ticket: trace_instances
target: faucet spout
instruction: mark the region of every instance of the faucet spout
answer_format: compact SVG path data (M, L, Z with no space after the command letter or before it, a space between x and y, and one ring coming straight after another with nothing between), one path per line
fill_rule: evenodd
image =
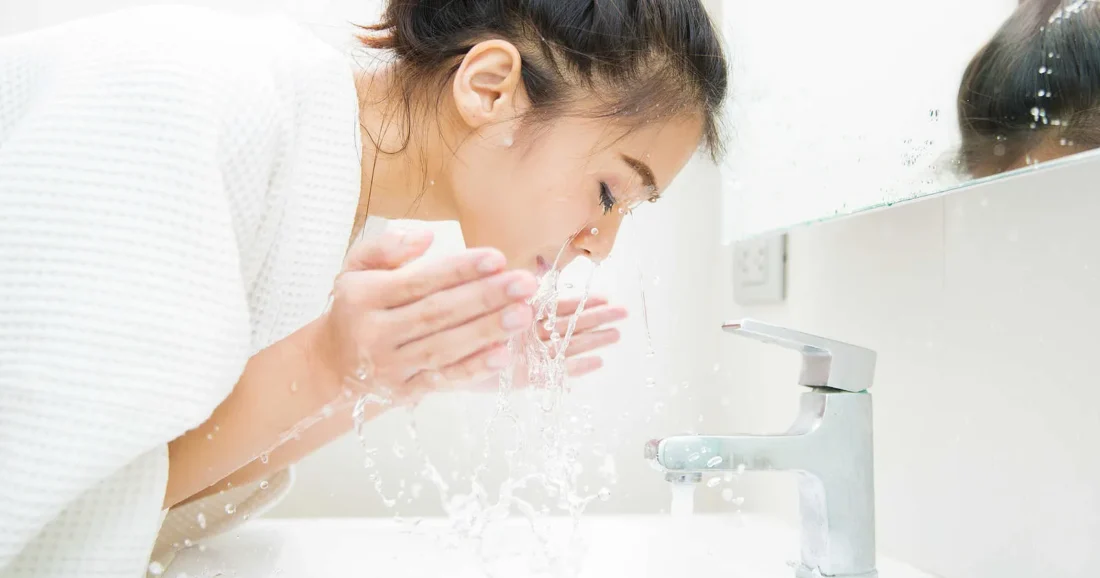
M796 421L786 433L774 435L677 436L651 442L645 452L672 475L702 474L732 471L788 471L798 474L802 528L802 563L797 575L855 578L877 577L875 558L872 417L870 395L823 388L814 388L802 395L800 412Z

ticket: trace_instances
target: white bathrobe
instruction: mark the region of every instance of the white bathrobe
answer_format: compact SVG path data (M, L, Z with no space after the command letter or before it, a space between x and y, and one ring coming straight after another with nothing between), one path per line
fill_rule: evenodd
M0 40L0 577L77 578L144 576L154 551L163 564L179 546L222 529L272 501L290 482L286 472L274 478L270 489L245 488L165 514L161 510L167 478L167 442L204 422L235 385L249 357L320 315L345 252L360 186L357 102L350 60L284 18L243 19L196 8L158 7L131 10ZM227 500L238 506L235 517L225 515Z

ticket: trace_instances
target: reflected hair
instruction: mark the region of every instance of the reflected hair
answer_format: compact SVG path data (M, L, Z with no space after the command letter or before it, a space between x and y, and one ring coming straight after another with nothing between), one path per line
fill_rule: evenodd
M1005 171L1027 158L1029 153L1051 141L1079 150L1100 147L1100 25L1100 7L1095 0L1024 0L984 47L975 55L965 70L958 94L958 116L962 143L959 160L962 169L977 177Z
M457 72L466 53L480 41L499 38L514 44L522 56L522 80L532 107L523 120L524 130L546 127L551 120L565 114L622 120L629 128L689 114L703 118L703 145L716 161L723 154L721 113L727 89L727 63L717 31L700 0L387 0L380 24L362 27L360 39L366 47L390 52L394 58L396 86L408 122L417 114L432 114L438 106L448 80Z

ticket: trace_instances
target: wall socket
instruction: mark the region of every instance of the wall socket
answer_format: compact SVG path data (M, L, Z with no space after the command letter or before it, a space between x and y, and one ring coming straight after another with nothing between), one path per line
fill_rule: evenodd
M787 233L779 233L745 239L734 243L733 248L733 288L735 302L741 305L757 305L781 303L785 300L786 287Z

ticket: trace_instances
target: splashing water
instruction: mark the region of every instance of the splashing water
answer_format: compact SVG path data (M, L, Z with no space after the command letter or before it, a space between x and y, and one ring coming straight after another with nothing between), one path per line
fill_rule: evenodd
M576 576L584 545L577 543L579 521L590 502L610 500L611 490L603 486L593 494L579 487L578 478L582 472L578 435L590 435L594 430L590 423L571 428L580 421L566 412L567 378L566 352L588 298L598 264L588 278L575 313L566 322L558 317L558 289L561 257L572 242L572 237L562 248L549 272L540 279L538 291L529 301L539 322L528 332L511 339L507 344L511 362L499 377L494 410L484 429L482 459L469 478L469 491L463 494L447 482L418 443L415 421L410 422L411 449L395 443L392 453L400 458L411 452L423 457L420 477L435 487L449 522L448 542L471 541L482 558L484 572L489 573L492 550L486 542L486 529L509 518L515 512L522 514L533 533L541 550L532 564L548 569L553 576ZM377 469L378 448L369 447L364 431L366 410L371 404L386 404L386 399L359 398L354 411L355 427L365 451L364 465L384 505L392 509L403 496L405 483L397 496L387 496ZM555 511L568 515L573 524L570 538L564 546L553 544L539 522ZM489 480L492 459L505 459L506 479L495 484ZM613 458L607 453L598 472L611 484L617 483ZM511 400L521 387L530 403L530 415L525 415ZM581 408L586 420L591 419L591 408ZM457 471L451 481L459 482ZM554 506L539 505L540 500Z

